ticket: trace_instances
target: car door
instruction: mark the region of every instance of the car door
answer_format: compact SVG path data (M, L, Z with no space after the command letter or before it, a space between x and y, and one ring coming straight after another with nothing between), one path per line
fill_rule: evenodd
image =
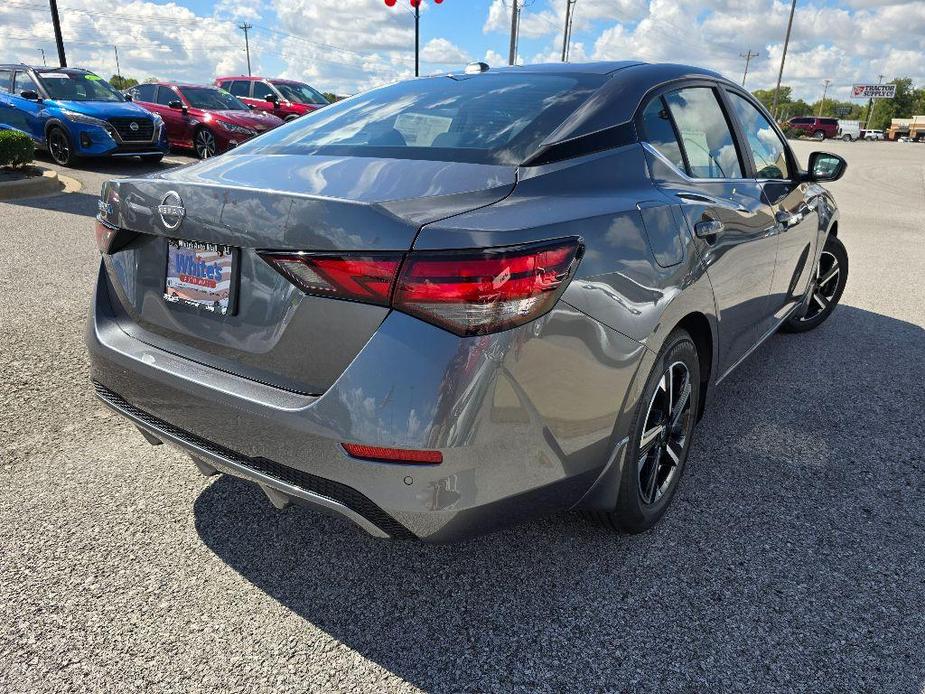
M14 73L11 99L13 106L19 113L21 121L20 129L28 134L36 141L42 142L44 135L44 125L45 121L44 114L45 109L43 103L36 99L27 99L21 96L23 92L33 92L39 95L39 87L29 73L21 70Z
M252 102L257 109L268 112L278 114L279 106L279 95L275 89L265 81L255 81L253 84L253 100ZM267 100L268 94L276 97L277 101L275 104Z
M820 187L801 181L799 167L785 139L772 122L769 116L745 93L729 89L726 95L736 119L747 154L751 157L757 182L775 220L778 239L777 257L770 295L774 322L779 321L802 300L814 267L819 234L817 207Z
M13 74L11 69L0 69L0 129L8 129L12 127L14 118L13 107L11 99L12 80Z
M748 353L761 337L760 329L769 323L769 293L775 265L777 238L769 207L763 200L761 188L750 174L715 85L699 82L692 85L667 91L651 100L644 108L641 123L647 146L660 155L661 165L655 164L651 169L657 185L676 200L696 239L696 244L712 284L718 313L719 373L723 375Z
M192 135L190 131L188 114L181 109L176 109L169 106L171 102L182 102L180 95L173 87L158 84L154 104L146 105L146 107L160 115L164 121L168 134L168 140L172 146L183 147L192 147Z

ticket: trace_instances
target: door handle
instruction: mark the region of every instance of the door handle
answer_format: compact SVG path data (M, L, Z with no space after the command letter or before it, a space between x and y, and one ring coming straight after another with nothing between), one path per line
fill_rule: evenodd
M720 234L725 230L725 226L722 221L709 219L697 222L694 226L695 235L700 238L712 238Z

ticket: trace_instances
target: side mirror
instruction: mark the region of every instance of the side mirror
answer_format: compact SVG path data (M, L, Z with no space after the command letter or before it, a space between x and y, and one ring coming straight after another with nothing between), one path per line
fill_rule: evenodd
M175 110L180 110L184 111L186 110L181 101L177 100L173 100L168 102L168 107Z
M40 101L39 95L36 91L32 90L24 90L20 92L20 96L25 99L30 100L36 101Z
M279 102L278 98L274 93L269 93L264 96L265 100L277 106Z
M129 94L123 94L124 99L129 102L132 102L133 100L133 95Z
M817 151L810 154L808 172L805 174L804 179L812 182L830 182L835 181L841 178L847 169L847 163L845 159L835 154Z

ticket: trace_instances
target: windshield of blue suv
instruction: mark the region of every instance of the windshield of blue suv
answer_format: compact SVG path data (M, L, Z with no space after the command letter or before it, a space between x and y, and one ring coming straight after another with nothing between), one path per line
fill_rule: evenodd
M250 110L248 106L229 93L217 88L199 87L182 87L181 91L191 107L199 109L224 110Z
M522 162L608 78L600 75L505 73L409 80L367 92L308 114L287 127L269 133L236 149L237 153L296 154L320 154L514 165Z
M119 102L125 101L124 97L107 82L97 75L90 73L63 71L37 72L42 85L51 98L57 100L84 101Z

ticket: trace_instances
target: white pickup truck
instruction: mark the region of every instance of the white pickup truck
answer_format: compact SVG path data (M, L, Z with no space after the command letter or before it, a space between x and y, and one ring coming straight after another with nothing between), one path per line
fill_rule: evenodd
M885 139L884 132L881 130L864 130L863 133L863 137L865 140L872 141L883 140Z

